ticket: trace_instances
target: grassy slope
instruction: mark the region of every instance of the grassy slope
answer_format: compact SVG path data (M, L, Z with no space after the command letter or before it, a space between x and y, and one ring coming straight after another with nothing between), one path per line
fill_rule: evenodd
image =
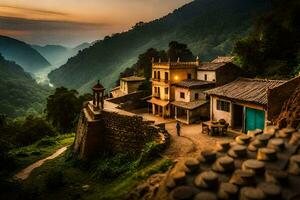
M58 149L64 146L67 146L72 144L74 140L75 136L75 134L66 134L64 135L60 135L56 137L47 137L31 145L24 147L17 148L10 151L10 152L16 160L16 164L17 166L14 172L16 172L22 169L39 160L47 157L51 155Z
M71 161L68 161L68 152L63 155L53 160L47 162L41 167L33 171L30 177L25 181L23 186L25 189L27 195L32 194L37 198L42 197L46 200L59 199L84 199L88 200L115 199L121 199L128 195L131 190L150 176L156 173L165 172L172 164L169 160L159 159L149 164L134 171L126 173L111 181L106 181L96 180L92 178L94 173L93 169L87 170L74 165ZM45 184L45 180L49 173L49 172L55 170L60 170L63 174L65 184L57 189L53 190L48 189ZM86 191L82 190L84 185L88 185L89 189Z

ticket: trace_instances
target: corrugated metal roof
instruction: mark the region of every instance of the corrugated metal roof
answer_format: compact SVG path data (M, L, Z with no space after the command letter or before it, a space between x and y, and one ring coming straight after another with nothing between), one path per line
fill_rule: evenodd
M257 79L240 78L230 83L223 86L219 87L206 91L206 93L210 95L214 95L231 99L255 103L263 105L267 105L268 101L267 95L268 89L272 89L277 87L287 82L288 81L282 80L277 80Z

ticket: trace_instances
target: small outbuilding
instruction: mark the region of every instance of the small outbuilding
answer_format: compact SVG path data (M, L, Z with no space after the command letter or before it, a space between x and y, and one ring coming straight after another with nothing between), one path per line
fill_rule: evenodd
M300 83L300 76L290 80L275 80L259 79L239 78L232 82L222 86L206 91L206 94L210 95L210 116L211 120L216 121L222 119L229 123L231 128L247 133L250 130L260 129L263 130L270 121L271 123L280 112L284 102L286 101Z
M145 77L133 76L128 76L130 77L125 77L120 79L120 86L117 87L112 89L110 92L110 96L113 98L121 97L122 96L138 91L139 86L147 79Z

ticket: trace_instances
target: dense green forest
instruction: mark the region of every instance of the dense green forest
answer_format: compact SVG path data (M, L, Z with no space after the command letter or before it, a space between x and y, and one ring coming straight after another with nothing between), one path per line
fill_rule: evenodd
M89 48L79 52L77 56L69 59L67 63L49 74L49 78L54 85L77 89L81 92L89 90L92 85L96 80L101 79L107 89L113 87L120 73L135 63L138 55L144 53L148 48L166 49L170 41L177 41L188 45L194 55L199 55L201 60L209 60L219 55L226 55L230 53L236 40L246 35L250 28L253 21L258 14L269 9L269 3L265 1L255 0L196 0L176 10L172 13L166 16L148 23L139 23L130 30L122 33L118 33L106 37L102 40L97 42Z
M30 72L34 72L36 71L50 66L50 64L40 53L24 42L8 37L0 35L0 52L3 56L5 59L13 61L22 66L25 71Z
M234 48L234 52L237 56L237 63L256 76L279 78L289 77L299 73L300 69L300 11L300 0L273 0L272 3L273 8L272 11L266 13L256 20L253 30L248 36L237 42Z
M29 114L37 114L42 112L46 103L46 98L49 94L49 88L45 88L37 84L35 80L18 65L13 62L5 60L1 54L0 56L0 113L4 114L10 117L15 117L24 115Z

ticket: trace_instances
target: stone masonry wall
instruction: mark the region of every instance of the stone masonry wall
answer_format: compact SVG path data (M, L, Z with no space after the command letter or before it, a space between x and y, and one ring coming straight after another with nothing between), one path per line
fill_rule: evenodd
M81 115L78 125L73 151L74 155L81 159L86 159L98 154L105 152L119 153L126 152L140 152L143 148L145 144L151 141L157 141L163 148L168 142L168 134L160 128L154 125L152 122L144 121L142 117L138 116L128 116L112 112L102 111L99 120L91 120L88 113L85 108Z
M130 116L122 115L115 113L107 112L103 112L102 120L106 130L105 134L105 138L106 150L113 152L136 151L141 150L146 143L153 140L158 137L159 132L159 128L154 126L149 122L145 122L142 117L136 116Z

